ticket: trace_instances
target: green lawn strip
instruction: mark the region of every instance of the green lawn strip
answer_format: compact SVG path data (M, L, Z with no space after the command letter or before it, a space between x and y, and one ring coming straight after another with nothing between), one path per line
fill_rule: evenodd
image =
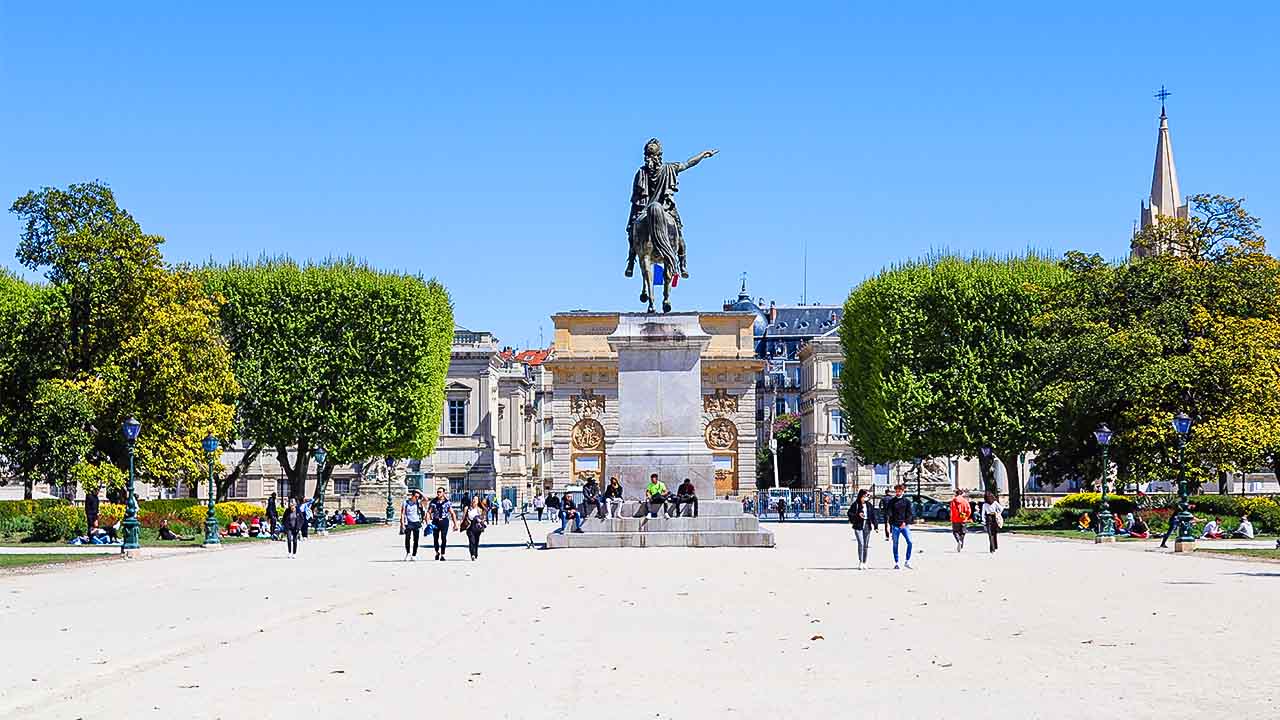
M1274 548L1210 548L1198 543L1196 551L1198 553L1218 554L1280 561L1280 549Z
M0 568L10 568L37 565L50 565L106 558L116 558L115 554L107 554L96 553L92 554L0 554Z
M140 528L139 537L139 544L144 547L182 547L199 546L203 545L204 531L203 525L198 528L182 525L173 525L172 529L178 536L192 538L188 541L168 541L160 540L156 529L144 527ZM69 542L32 542L19 535L0 535L0 548L7 547L37 548L42 547L67 547ZM384 528L388 526L384 523L373 523L364 525L332 525L327 529L332 534L370 528ZM268 541L264 539L235 536L233 537L220 537L220 544L235 544Z

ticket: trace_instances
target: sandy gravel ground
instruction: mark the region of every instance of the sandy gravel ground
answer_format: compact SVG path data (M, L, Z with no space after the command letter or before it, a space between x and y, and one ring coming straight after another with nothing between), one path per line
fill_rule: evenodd
M980 536L960 555L945 531L916 532L917 570L893 572L884 540L872 547L873 569L858 573L850 531L837 524L774 524L779 546L773 550L526 550L521 527L492 527L478 563L467 561L465 545L452 548L450 561L403 563L395 531L379 529L303 542L299 560L286 560L283 543L252 544L203 554L100 563L31 575L0 575L0 718L534 718L598 716L609 718L1076 718L1099 715L1130 718L1201 717L1277 717L1280 692L1279 564L1164 554L1129 545L1109 546L1006 536L1000 554L989 556Z

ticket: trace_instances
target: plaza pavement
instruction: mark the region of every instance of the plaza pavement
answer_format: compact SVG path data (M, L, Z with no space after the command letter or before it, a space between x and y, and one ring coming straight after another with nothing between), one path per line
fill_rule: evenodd
M911 718L1274 717L1280 692L1275 604L1280 564L1150 552L1135 544L1110 546L1005 535L1000 553L990 556L980 535L958 556L946 531L917 531L917 570L893 572L884 540L872 546L872 570L856 572L851 534L842 524L772 524L779 546L772 550L712 549L527 550L520 524L490 528L478 563L467 561L465 544L454 544L449 563L432 562L429 544L417 563L403 563L395 530L380 528L305 541L297 561L285 558L283 543L251 543L203 553L94 563L31 574L0 574L0 617L5 649L0 658L0 718L355 718L449 717L454 718Z

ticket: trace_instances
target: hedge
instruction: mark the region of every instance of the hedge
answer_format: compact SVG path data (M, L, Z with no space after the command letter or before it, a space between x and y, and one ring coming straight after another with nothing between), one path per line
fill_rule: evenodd
M60 506L48 508L35 514L32 521L32 539L39 542L51 542L69 540L85 533L85 516L80 508L67 504Z
M0 501L0 520L21 516L32 517L42 510L63 505L70 505L67 501L56 498L44 498L36 500L18 500Z
M255 518L265 518L266 512L264 507L256 504L230 501L215 504L215 515L220 527L226 527L232 520L245 521ZM207 504L203 504L196 506L190 507L178 513L183 523L197 527L203 527L207 514Z
M1058 508L1076 510L1085 510L1092 511L1097 509L1101 501L1101 493L1095 492L1082 492L1067 495L1055 503L1053 507ZM1114 513L1123 514L1133 512L1136 508L1134 501L1124 495L1108 494L1108 502L1110 510Z

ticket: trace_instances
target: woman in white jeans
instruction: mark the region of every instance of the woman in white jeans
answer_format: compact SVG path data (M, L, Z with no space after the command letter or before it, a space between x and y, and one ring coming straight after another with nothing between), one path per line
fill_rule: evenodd
M623 491L617 477L611 477L608 485L604 491L603 495L607 508L609 517L618 518L623 501Z

